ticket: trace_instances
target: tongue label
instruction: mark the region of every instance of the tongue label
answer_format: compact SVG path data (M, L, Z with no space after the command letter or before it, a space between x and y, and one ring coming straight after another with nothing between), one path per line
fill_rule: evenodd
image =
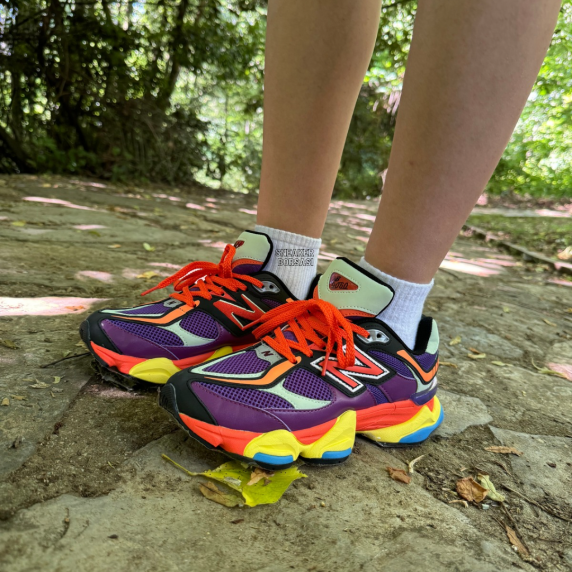
M353 291L358 289L358 285L344 276L336 272L331 274L328 286L330 290L335 291Z

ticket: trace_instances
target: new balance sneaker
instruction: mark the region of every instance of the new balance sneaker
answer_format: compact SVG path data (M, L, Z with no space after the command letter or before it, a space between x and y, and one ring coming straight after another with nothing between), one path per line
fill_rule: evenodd
M261 342L249 348L178 373L161 390L160 403L189 434L208 447L269 470L287 467L301 455L306 461L322 464L335 464L347 459L352 450L356 432L385 446L408 446L423 442L442 423L443 413L437 396L438 330L433 318L425 317L420 321L415 348L411 351L389 327L375 317L392 301L393 292L391 288L351 262L340 258L332 262L315 287L313 299L289 303L266 314L255 332Z
M164 300L132 308L100 310L91 315L80 327L81 337L99 364L105 368L129 378L159 384L165 384L170 376L185 368L225 355L253 344L256 340L252 333L252 325L268 311L294 298L278 277L264 270L273 249L272 240L265 234L246 231L241 234L234 246L228 245L225 249L219 264L204 262L191 263L144 294L173 284L175 291Z

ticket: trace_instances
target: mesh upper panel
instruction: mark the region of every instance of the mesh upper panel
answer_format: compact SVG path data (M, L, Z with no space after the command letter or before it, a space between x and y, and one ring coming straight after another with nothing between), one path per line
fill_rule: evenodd
M293 407L290 403L280 397L268 392L251 389L238 388L213 384L197 382L203 387L223 397L251 406L259 408L284 409L292 409Z
M304 369L298 369L287 377L283 385L285 389L302 396L312 399L327 401L331 401L332 397L330 386L320 377Z
M261 359L257 356L256 352L251 350L236 355L232 355L225 359L206 368L204 371L213 373L232 374L248 374L261 373L271 366L268 361Z
M157 327L145 324L125 322L114 320L109 320L109 322L118 327L126 331L163 346L184 346L183 341L175 334ZM108 321L106 319L104 323Z
M402 376L410 379L414 379L412 374L408 367L400 360L394 356L381 352L375 351L371 351L370 355L381 362L386 364L393 369Z
M366 384L366 386L375 399L377 404L384 403L388 402L388 400L381 390L376 386Z
M271 308L275 308L281 305L282 305L282 303L278 301L266 298L265 298L261 300Z
M437 356L435 354L425 353L419 356L415 356L418 362L425 371L429 370L433 366L436 361Z
M180 323L180 326L185 330L195 335L213 340L218 337L218 330L216 321L209 315L204 312L196 310L193 310L186 315Z
M126 314L134 315L145 314L162 314L171 309L164 306L164 302L159 302L153 304L134 308L127 310L121 310L121 313Z

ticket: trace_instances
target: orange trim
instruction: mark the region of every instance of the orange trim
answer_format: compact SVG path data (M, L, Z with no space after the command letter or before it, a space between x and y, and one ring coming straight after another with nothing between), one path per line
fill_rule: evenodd
M344 317L349 316L372 317L374 314L363 311L358 310L346 309L341 309L340 311L341 313Z
M178 414L187 427L201 438L216 447L220 446L226 451L237 454L242 455L248 443L261 434L247 431L236 430L209 424L190 417L183 413Z
M122 355L114 352L98 345L93 342L90 342L94 352L109 366L115 366L121 373L128 374L131 369L136 365L147 360L143 358L138 358Z
M194 308L187 305L185 305L175 309L164 316L160 318L149 318L147 317L143 318L129 317L122 315L111 315L112 318L119 318L125 320L149 323L154 324L164 324L172 322L172 321L181 317Z
M413 401L409 400L392 403L385 403L363 410L357 410L356 432L369 431L396 425L407 421L420 411L423 407L428 406L431 411L433 411L434 405L434 398L429 402L422 405L416 405Z
M138 364L155 358L139 358L122 355L102 347L92 342L90 342L94 351L105 363L111 367L115 366L121 373L128 374L133 367ZM197 365L208 360L217 350L212 351L179 360L171 360L174 365L180 369L183 369ZM247 345L231 346L234 352L249 347L254 344L245 344Z
M188 428L200 437L215 447L220 447L229 452L242 455L247 445L254 439L264 433L232 429L221 426L217 426L206 423L193 418L183 413L179 413L180 418ZM306 445L316 441L327 433L335 424L337 420L337 418L319 425L302 430L290 431L298 441Z
M429 372L425 372L411 356L404 350L401 350L396 353L404 359L411 365L412 365L417 372L425 382L429 382L436 374L439 366L439 361L437 361L433 367Z
M211 377L206 377L206 379L217 381L221 381L232 384L249 385L258 386L269 385L277 379L281 375L296 365L302 359L298 357L295 365L288 361L285 361L272 368L266 375L259 379L234 379Z

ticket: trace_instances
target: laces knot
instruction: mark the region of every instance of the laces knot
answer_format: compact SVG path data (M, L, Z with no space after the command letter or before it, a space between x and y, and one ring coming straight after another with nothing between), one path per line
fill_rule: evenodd
M224 295L224 288L234 291L246 289L245 281L258 287L262 287L262 282L251 276L247 275L234 273L232 267L232 263L236 248L232 245L228 244L225 248L218 264L204 261L193 262L187 265L152 288L142 293L143 296L160 289L173 285L175 292L171 293L170 297L182 301L192 307L196 305L194 298L200 297L210 300L213 295Z
M330 357L335 351L336 361L340 367L347 368L355 364L355 347L352 334L356 333L365 337L369 337L369 332L345 318L341 312L332 304L323 300L313 300L294 301L270 311L259 319L260 324L253 332L257 339L261 339L268 345L293 363L297 361L292 350L297 350L310 357L315 349L325 350L325 356L322 367L322 376L325 376ZM266 334L273 332L272 336Z

